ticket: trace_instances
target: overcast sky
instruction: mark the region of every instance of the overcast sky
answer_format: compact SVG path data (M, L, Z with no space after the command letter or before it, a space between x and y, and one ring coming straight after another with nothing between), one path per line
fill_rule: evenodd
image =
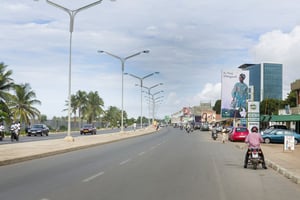
M78 90L98 92L104 101L106 110L109 106L121 107L121 61L105 54L99 54L96 50L104 50L121 57L126 57L142 50L150 50L150 54L144 54L128 59L125 64L125 71L141 77L157 71L161 73L145 79L143 83L147 88L159 83L164 84L154 88L150 92L155 93L164 90L155 97L163 96L163 102L159 104L156 116L163 117L178 111L183 107L198 105L202 102L211 102L213 106L216 100L221 98L221 71L234 69L245 63L259 63L264 62L283 63L284 98L290 91L290 83L300 78L299 66L300 62L300 5L298 1L292 0L225 0L118 0L113 2L109 0L103 0L102 3L78 13L75 18L72 46L72 82L71 90L74 95ZM44 0L1 0L0 13L0 62L4 62L13 72L13 78L16 84L29 83L43 105L36 107L50 119L54 116L67 116L67 112L63 112L68 95L69 42L70 35L69 28L70 19L67 13L49 4ZM139 80L129 76L124 76L124 108L130 117L138 117L140 113L140 88L134 85L139 84ZM53 2L73 10L96 1L94 0L53 0ZM143 115L148 116L147 99L143 95Z

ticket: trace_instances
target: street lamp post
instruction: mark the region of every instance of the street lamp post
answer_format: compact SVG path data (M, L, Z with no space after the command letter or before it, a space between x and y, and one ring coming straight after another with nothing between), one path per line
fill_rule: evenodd
M47 3L53 6L63 10L63 11L67 12L70 18L70 25L69 29L70 33L70 37L69 56L69 71L68 90L68 127L67 136L65 139L68 141L74 141L74 139L71 135L71 67L72 49L72 35L74 28L74 23L75 17L77 13L83 10L91 7L101 3L102 1L103 0L99 0L87 5L74 10L69 9L62 6L49 0L46 0Z
M140 126L141 130L143 128L142 121L142 106L143 108L142 103L142 92L143 84L143 80L149 77L154 75L155 74L159 74L159 72L156 72L152 73L142 77L137 76L133 74L127 73L125 73L125 75L129 75L140 80L140 85L141 95L140 99L141 107L140 113L141 111L140 116Z
M154 121L156 109L156 104L160 102L162 102L162 98L165 96L158 96L160 97L153 98L153 102L152 115L152 120Z
M141 51L139 52L126 57L120 57L109 52L101 50L96 51L99 53L106 53L106 54L111 56L115 58L120 60L121 61L122 69L122 95L121 100L122 98L121 108L122 106L121 115L121 131L122 133L124 129L123 126L123 120L124 104L124 73L125 61L131 58L139 55L143 53L148 53L151 51L147 50Z
M151 92L150 94L151 90L152 89L160 85L163 85L163 83L159 83L157 84L156 84L150 87L142 86L144 88L148 90L148 94L149 100L150 98ZM149 114L148 121L148 125L150 125L150 104L149 102L148 110Z
M160 96L155 98L155 95L159 94L165 91L162 90L157 92L156 93L150 94L152 98L152 121L154 121L154 116L155 118L154 114L155 116L155 105L158 101L159 100L165 96Z

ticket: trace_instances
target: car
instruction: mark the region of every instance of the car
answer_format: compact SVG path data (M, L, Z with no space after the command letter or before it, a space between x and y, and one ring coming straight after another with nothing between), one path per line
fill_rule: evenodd
M201 127L201 122L195 122L193 126L194 129L197 130L195 129L200 129Z
M241 142L245 141L245 139L249 133L249 131L247 127L239 126L237 127L233 127L228 133L228 139L233 142L238 141L243 141Z
M200 128L201 131L209 131L209 124L207 123L202 123L201 127Z
M86 135L87 134L95 135L97 131L95 126L92 124L86 124L80 129L80 133L82 136L82 134Z
M275 129L281 129L288 130L287 126L283 125L272 125L266 129L262 131L261 132L262 136L264 133L268 133Z
M294 136L294 143L295 145L299 143L300 141L300 134L296 132L291 130L279 129L273 129L272 131L263 134L262 137L264 141L264 143L268 144L271 143L284 143L284 140L285 136Z
M44 124L35 124L31 126L27 131L27 136L31 136L32 135L36 136L38 135L42 136L44 135L48 136L49 134L49 128Z

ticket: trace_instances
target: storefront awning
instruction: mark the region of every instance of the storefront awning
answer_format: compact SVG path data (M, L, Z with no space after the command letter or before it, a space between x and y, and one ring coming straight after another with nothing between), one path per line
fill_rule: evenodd
M296 121L300 121L300 115L262 115L260 119L262 123L263 122L269 122L267 121L275 122L279 122Z

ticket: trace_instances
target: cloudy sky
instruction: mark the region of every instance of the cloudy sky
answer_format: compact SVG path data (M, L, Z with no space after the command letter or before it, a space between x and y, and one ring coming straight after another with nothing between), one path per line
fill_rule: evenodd
M125 63L125 72L142 77L157 71L159 74L146 78L143 82L144 86L149 87L163 82L163 85L151 89L152 94L164 90L155 97L161 97L163 101L157 105L157 116L162 117L176 112L185 106L191 106L198 105L202 102L214 102L221 97L221 71L235 69L242 64L268 62L283 64L284 98L290 90L290 83L300 78L300 61L300 3L294 0L245 0L241 1L233 0L126 0L119 0L115 1L103 0L102 3L78 13L75 18L74 29L72 40L72 82L71 90L74 95L78 90L98 92L104 101L105 107L114 106L121 108L121 61L105 54L99 54L96 50L103 50L121 57L126 57L143 50L150 50L150 54L144 54L128 59ZM65 105L68 96L69 34L70 19L67 13L49 4L44 0L1 0L0 13L0 62L4 62L13 72L13 78L16 83L29 83L43 105L36 107L50 119L54 116L66 116ZM124 108L130 117L138 117L140 113L140 88L136 86L140 81L130 76L124 76ZM94 2L96 0L52 0L53 2L73 10ZM147 98L143 92L143 115L148 116Z

